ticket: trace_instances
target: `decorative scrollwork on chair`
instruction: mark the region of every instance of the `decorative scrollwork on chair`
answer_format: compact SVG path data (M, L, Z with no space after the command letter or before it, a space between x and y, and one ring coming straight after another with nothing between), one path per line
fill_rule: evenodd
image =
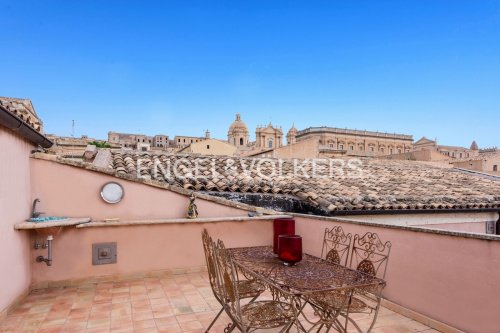
M322 253L321 258L325 253L325 259L333 263L342 265L346 265L348 260L350 246L351 246L352 234L345 234L341 226L336 226L330 229L325 229L324 237L323 242Z

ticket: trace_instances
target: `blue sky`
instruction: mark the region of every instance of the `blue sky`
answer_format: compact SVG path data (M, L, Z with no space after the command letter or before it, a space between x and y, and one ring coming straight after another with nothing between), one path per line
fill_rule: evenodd
M49 133L70 135L72 119L76 121L75 134L106 138L108 130L173 135L203 135L204 129L210 129L214 137L226 138L228 127L238 111L249 127L253 138L256 126L270 121L286 130L294 123L298 129L322 125L412 134L417 139L424 135L442 143L468 146L474 138L481 147L500 145L500 0L292 1L10 1L0 0L2 19L0 34L0 96L25 97L31 98Z

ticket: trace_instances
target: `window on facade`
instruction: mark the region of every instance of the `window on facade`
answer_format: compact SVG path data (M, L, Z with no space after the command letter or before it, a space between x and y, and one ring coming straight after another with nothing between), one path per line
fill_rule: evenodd
M329 147L332 148L334 148L334 144L333 143L329 143Z
M452 157L455 157L455 152L453 152L452 155Z
M273 148L273 141L274 140L270 139L268 141L268 148Z
M402 150L400 149L398 149L398 154L401 154L402 152Z
M352 144L349 149L352 151L354 150L354 146Z
M207 145L207 149L210 149L210 145Z
M183 139L183 142L186 142L186 139Z
M359 150L362 151L364 150L364 147L363 146L359 146Z
M370 148L371 153L372 152L374 152L374 148L372 145Z
M180 143L180 139L178 139L179 144Z
M339 149L342 150L344 149L344 145L343 144L339 144Z
M462 153L460 153L460 158L462 158Z
M240 145L243 145L243 138L240 138Z
M393 154L393 149L391 147L390 151L390 154Z
M497 165L493 165L493 171L496 172L498 171L498 166Z
M380 147L380 152L384 152L384 148L382 147Z

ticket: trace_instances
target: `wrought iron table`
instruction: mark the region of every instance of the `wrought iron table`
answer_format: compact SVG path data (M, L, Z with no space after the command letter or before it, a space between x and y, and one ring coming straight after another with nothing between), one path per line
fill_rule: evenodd
M289 295L297 309L297 326L301 331L310 332L323 326L334 327L343 333L347 326L340 323L338 319L340 315L344 316L347 322L352 296L356 294L382 290L386 283L381 279L325 260L305 253L302 261L293 266L285 266L273 252L271 246L235 248L229 249L235 263L243 274L258 279L264 283ZM308 302L317 295L331 292L337 294L344 304L337 308L316 308L315 314L319 315L319 320L313 321L305 316L302 310ZM309 330L305 329L298 320L299 315L312 325Z

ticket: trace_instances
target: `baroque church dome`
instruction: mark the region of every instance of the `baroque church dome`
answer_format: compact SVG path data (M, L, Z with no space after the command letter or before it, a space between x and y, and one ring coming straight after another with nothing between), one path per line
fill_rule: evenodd
M229 128L229 132L242 131L248 132L248 129L246 125L241 119L241 117L239 113L237 113L236 116L236 120L231 124Z
M249 142L249 132L247 127L245 123L241 120L241 116L237 112L235 121L230 125L228 132L228 142L236 146L241 147L247 146Z

